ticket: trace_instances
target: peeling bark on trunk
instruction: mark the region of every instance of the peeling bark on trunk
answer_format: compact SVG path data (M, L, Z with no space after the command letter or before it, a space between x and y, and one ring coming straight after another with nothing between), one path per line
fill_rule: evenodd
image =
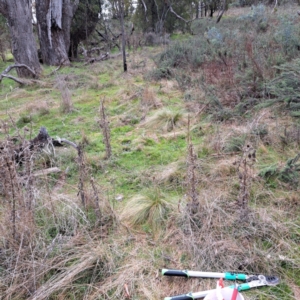
M79 4L79 0L71 1L73 0L64 0L63 12L62 27L64 36L65 46L67 53L69 52L70 46L71 25L74 16Z
M68 51L70 43L70 34L71 22L75 11L78 5L79 1L65 0L36 0L36 10L38 25L38 31L40 43L41 55L44 62L49 65L69 65L70 63L68 56Z
M37 52L36 42L33 34L31 4L26 0L0 0L0 13L4 15L6 19L7 18L10 30L11 38L12 52L16 64L24 64L33 69L36 75L39 75L42 71L40 66L38 57ZM35 77L32 72L25 68L18 68L17 71L19 77Z

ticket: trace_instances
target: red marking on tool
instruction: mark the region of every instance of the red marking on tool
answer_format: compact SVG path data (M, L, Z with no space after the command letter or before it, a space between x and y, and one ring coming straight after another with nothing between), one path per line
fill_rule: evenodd
M220 288L224 288L224 283L223 278L221 278L217 281L219 282L217 283Z
M233 288L233 293L231 299L232 300L236 300L238 295L238 289L236 285L234 289Z

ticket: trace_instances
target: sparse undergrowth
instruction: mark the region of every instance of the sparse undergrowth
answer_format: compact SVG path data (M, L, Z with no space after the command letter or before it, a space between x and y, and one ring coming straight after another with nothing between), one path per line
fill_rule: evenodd
M228 271L258 274L279 275L282 283L275 287L267 287L242 293L246 299L299 299L300 283L300 241L299 150L300 138L299 121L282 108L290 101L294 106L298 99L290 90L298 78L298 60L271 69L281 51L263 66L256 59L262 59L266 53L261 51L256 57L251 50L259 51L262 42L248 38L241 41L244 48L244 72L234 75L233 70L238 59L235 53L225 53L218 27L206 31L210 44L189 54L189 43L185 40L186 53L194 60L174 60L183 52L178 43L174 49L146 48L129 55L129 74L121 73L121 62L117 59L91 65L89 72L79 64L59 70L62 74L47 78L47 85L20 87L5 79L1 82L0 101L1 132L0 159L0 294L5 299L158 299L191 291L200 291L215 287L216 281L160 277L159 269L166 268L223 272ZM48 147L38 151L26 148L26 142L37 134L41 126L45 126L50 136L57 141L68 140L81 148L65 144L61 147ZM259 9L256 14L246 16L246 22L253 24L259 39L266 38L275 20L259 18ZM157 72L148 56L160 51L163 64ZM178 66L187 67L188 62L201 64L202 69L178 70ZM276 46L284 26L293 26L283 22L277 29ZM243 19L225 19L226 24L242 24ZM22 147L22 161L12 153ZM283 59L289 61L292 57L294 49L284 49L290 56ZM58 76L62 76L64 85L57 86ZM251 158L244 148L251 144ZM104 132L108 133L106 145L103 141ZM216 61L206 61L208 53ZM159 81L143 81L150 76ZM269 100L277 105L265 106ZM104 99L105 109L98 105ZM50 171L51 167L59 169L57 173ZM245 206L241 215L240 202ZM216 45L220 47L221 53L216 52ZM168 64L173 59L172 71ZM267 86L260 85L269 79Z

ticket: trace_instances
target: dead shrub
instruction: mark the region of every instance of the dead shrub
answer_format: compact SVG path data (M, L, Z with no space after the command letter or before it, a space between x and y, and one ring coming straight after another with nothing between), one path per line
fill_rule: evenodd
M68 87L67 83L64 78L58 77L56 81L56 86L60 92L61 94L61 99L60 108L62 113L70 113L74 111L74 108L72 100L72 94Z
M50 112L49 106L47 102L45 101L40 101L42 102L29 104L26 107L26 112L28 112L28 114L38 114L39 116L43 116L49 114Z

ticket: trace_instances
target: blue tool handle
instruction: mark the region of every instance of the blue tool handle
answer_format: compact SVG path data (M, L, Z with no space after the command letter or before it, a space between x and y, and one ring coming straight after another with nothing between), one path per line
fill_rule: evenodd
M240 284L238 287L238 291L242 291L251 289L251 286L247 283L242 283L244 284Z
M227 272L223 274L225 275L224 278L224 279L229 280L245 280L247 279L247 275L246 274L234 273Z

